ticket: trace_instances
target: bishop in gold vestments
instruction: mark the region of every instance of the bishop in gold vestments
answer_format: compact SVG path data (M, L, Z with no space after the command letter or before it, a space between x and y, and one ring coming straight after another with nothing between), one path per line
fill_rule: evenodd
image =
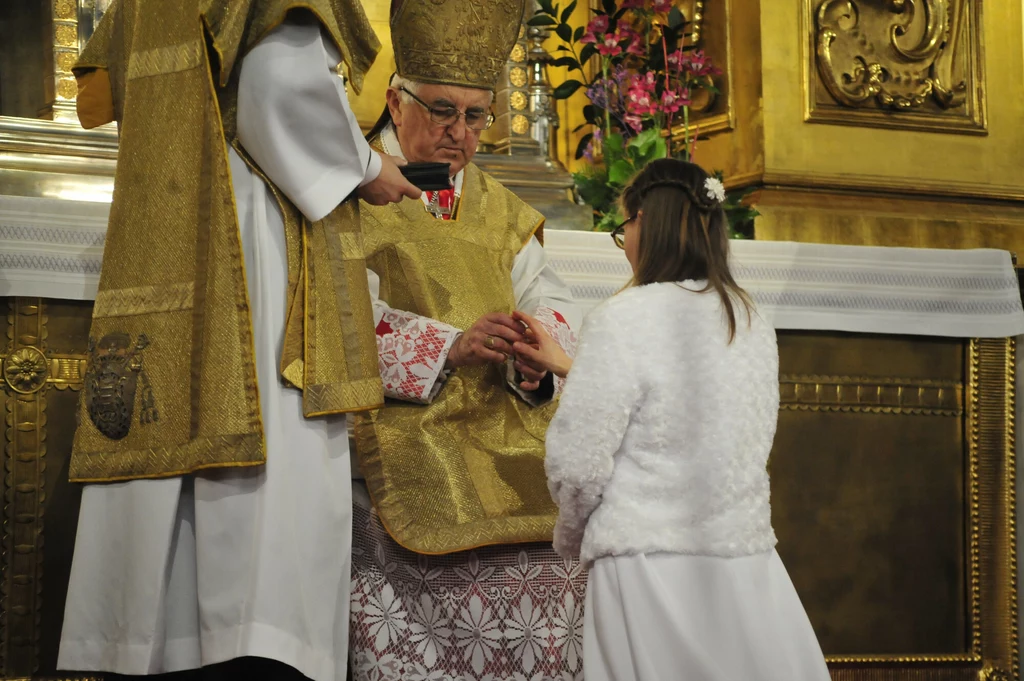
M537 581L523 599L523 580L541 574L525 563L537 556L566 571L550 548L555 509L547 489L544 470L544 437L559 387L548 375L538 384L515 377L530 368L502 356L516 330L503 325L516 308L534 314L569 353L580 316L567 287L551 269L538 237L544 217L472 162L482 129L490 123L491 94L502 74L523 20L523 3L506 0L408 0L392 3L391 27L398 71L388 91L388 111L371 135L371 143L384 152L415 160L451 163L450 188L386 207L361 206L363 250L372 278L381 369L387 401L382 409L355 418L355 443L363 480L353 488L357 501L353 579L355 680L370 681L386 668L401 678L532 678L541 670L533 648L564 594ZM480 579L505 576L515 566L524 578L484 586ZM561 657L552 653L543 676L560 676ZM517 625L514 611L528 613Z
M95 347L73 455L72 478L86 482L58 660L61 669L140 675L186 670L251 657L275 659L313 681L343 681L346 677L351 526L350 468L344 412L375 406L383 400L365 266L359 248L357 205L346 196L379 187L394 167L363 141L335 68L342 62L356 87L379 48L357 0L175 0L115 0L79 61L80 115L86 126L118 121L121 144L103 271L93 326Z

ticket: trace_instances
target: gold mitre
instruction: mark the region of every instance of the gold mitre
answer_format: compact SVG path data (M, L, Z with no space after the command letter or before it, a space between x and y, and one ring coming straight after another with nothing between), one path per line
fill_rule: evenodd
M518 37L523 18L525 0L392 0L390 25L398 76L418 82L494 90Z

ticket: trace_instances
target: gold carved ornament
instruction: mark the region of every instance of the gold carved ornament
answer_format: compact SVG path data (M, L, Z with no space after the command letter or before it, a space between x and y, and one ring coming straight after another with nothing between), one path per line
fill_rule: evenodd
M905 110L921 107L930 97L942 110L962 107L967 99L968 85L965 79L954 77L955 59L964 42L962 38L969 0L823 0L817 10L815 42L818 69L824 85L835 100L846 107L859 107L874 99L880 105L891 110Z

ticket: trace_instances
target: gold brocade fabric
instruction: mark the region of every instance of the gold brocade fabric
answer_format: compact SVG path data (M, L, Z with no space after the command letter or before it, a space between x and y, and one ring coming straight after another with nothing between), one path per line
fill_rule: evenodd
M490 365L456 369L431 405L419 405L389 400L382 409L357 417L355 435L358 458L377 512L395 541L419 553L441 554L492 544L551 540L556 509L549 495L544 470L544 436L555 406L531 407L508 389L502 368ZM542 216L474 165L465 170L462 196L455 219L441 222L427 213L421 201L408 200L391 207L362 206L367 265L380 276L380 296L392 307L430 317L464 330L485 313L512 311L516 307L511 274L514 258L542 222Z
M174 476L209 468L258 465L266 461L244 263L228 164L227 144L234 139L234 102L240 58L295 9L310 11L339 45L355 84L375 57L377 46L358 0L179 0L170 4L151 0L114 0L74 70L89 92L81 118L95 125L117 120L121 140L102 271L91 333L91 354L71 462L71 480L89 482ZM371 308L359 236L358 205L350 200L317 224L303 224L297 210L275 191L286 217L290 309L283 366L291 383L303 389L306 415L363 410L382 404ZM109 93L94 91L107 82Z
M524 17L524 0L396 0L392 5L390 24L398 76L419 82L449 85L494 90L517 39Z

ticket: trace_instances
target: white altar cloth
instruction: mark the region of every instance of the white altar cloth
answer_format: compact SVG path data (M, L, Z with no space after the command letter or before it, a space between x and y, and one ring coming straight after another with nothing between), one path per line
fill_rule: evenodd
M1009 252L994 250L951 250L863 247L759 241L733 241L732 266L739 283L751 294L761 313L778 329L793 329L977 338L1024 335L1024 314L1017 279ZM97 289L109 203L0 196L0 295L78 300L93 300ZM586 309L617 292L629 279L629 265L606 233L546 231L544 244L555 269L566 281Z

